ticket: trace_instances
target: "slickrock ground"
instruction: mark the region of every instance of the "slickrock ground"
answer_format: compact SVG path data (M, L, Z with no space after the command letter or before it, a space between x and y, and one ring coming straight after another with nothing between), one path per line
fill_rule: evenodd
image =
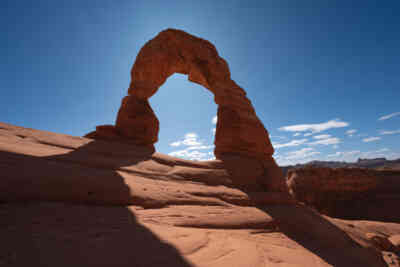
M290 170L287 176L289 189L297 200L317 209L321 213L334 217L349 219L358 219L383 221L400 223L400 171L378 170L355 168L339 168L306 167Z
M267 192L257 188L237 188L222 161L192 162L170 157L132 144L95 140L18 127L0 123L0 266L230 266L399 266L399 244L400 224L383 222L334 219L320 214L312 209L296 203L284 193Z

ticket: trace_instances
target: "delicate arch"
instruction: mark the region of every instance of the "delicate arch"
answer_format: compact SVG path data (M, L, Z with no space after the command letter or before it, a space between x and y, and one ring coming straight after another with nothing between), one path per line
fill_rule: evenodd
M96 126L96 131L89 133L86 137L97 139L109 139L122 141L150 147L154 150L154 143L158 141L159 122L149 103L148 99L157 92L158 88L165 82L168 77L175 73L187 74L190 81L200 84L212 92L218 108L218 118L214 143L215 147L214 152L216 158L222 161L225 168L229 173L236 184L249 185L260 183L272 191L287 191L282 172L272 157L274 151L269 139L268 133L257 116L253 107L244 90L237 85L230 77L229 67L225 60L220 57L214 45L207 41L179 30L169 29L161 32L153 39L147 42L141 49L131 70L131 80L127 95L123 99L117 117L115 126L111 125Z
M230 77L230 73L228 65L224 59L220 57L214 45L207 41L179 30L168 29L159 33L155 38L147 42L141 49L131 70L131 81L128 91L128 96L124 98L117 117L116 130L124 136L135 140L137 144L150 145L157 141L159 122L149 104L148 100L169 77L175 73L187 74L190 81L200 84L212 92L215 97L215 101L218 106L218 119L215 138L215 154L217 158L225 154L239 154L262 159L271 157L273 150L267 131L256 115L253 107L244 90L237 85Z

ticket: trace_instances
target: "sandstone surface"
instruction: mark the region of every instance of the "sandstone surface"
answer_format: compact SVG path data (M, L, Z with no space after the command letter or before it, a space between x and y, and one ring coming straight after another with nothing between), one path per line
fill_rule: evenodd
M289 170L287 176L287 182L290 192L297 200L315 208L322 213L330 216L351 219L358 219L375 220L396 222L400 223L400 212L396 211L400 208L400 171L373 170L369 169L353 168L341 168L306 167Z
M271 191L283 191L287 189L283 182L283 175L272 156L274 152L267 131L257 115L245 91L232 80L227 62L220 57L215 46L208 41L189 34L180 30L168 29L161 32L143 46L137 56L131 71L131 80L127 95L122 101L117 117L115 126L98 127L95 132L89 133L87 137L99 139L129 139L137 145L151 146L158 140L159 122L149 103L148 99L154 95L167 78L175 73L187 74L189 81L202 85L213 93L215 102L218 106L218 119L216 128L214 153L217 159L225 161L227 166L232 166L231 174L235 173L236 166L240 165L242 170L253 175L248 175L246 180L240 180L242 175L236 175L236 182L243 185L247 184L262 183ZM248 165L243 165L243 161L253 161ZM260 172L254 171L261 168Z
M400 224L368 221L335 219L325 216L303 205L296 203L284 193L265 191L262 187L245 188L237 187L223 161L193 162L171 157L154 152L151 148L118 141L96 140L24 128L0 123L0 163L1 167L0 192L0 266L210 266L398 266L398 252L382 250L387 248L367 237L373 235L387 237L393 244L400 233Z

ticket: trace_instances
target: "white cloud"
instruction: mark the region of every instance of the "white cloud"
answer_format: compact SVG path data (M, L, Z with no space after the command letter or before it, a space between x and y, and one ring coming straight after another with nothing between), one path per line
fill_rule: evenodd
M317 151L316 151L312 148L305 148L295 151L293 151L286 153L286 158L289 159L293 160L294 159L304 159L321 153Z
M181 145L181 142L179 141L175 141L177 142L170 143L170 146L176 147Z
M300 133L296 132L298 133L293 134L294 137L301 135L301 133Z
M170 146L177 147L182 145L189 146L198 146L202 145L202 142L198 140L198 135L195 133L186 133L183 140L177 141L170 143Z
M284 136L274 135L270 135L270 138L277 138L282 139L286 139L288 138Z
M211 129L213 135L215 135L216 131L216 128L212 128L214 129Z
M337 144L341 143L341 140L338 138L330 136L332 135L326 134L321 134L323 135L317 135L312 137L315 139L317 139L317 141L311 142L310 141L309 145L335 145L333 146L336 150L337 147Z
M308 145L335 145L341 143L341 140L339 138L333 137L329 137L331 138L320 139L316 141L308 143L310 144Z
M350 137L351 137L358 131L355 129L351 129L347 131L346 130L346 134Z
M312 138L319 139L326 139L331 137L332 136L328 134L325 134L321 135L317 135Z
M362 158L373 158L382 157L393 158L394 154L395 155L399 153L387 153L391 150L387 148L383 148L381 149L372 151L362 152L359 157Z
M185 134L183 139L175 142L169 144L173 147L183 146L187 146L184 149L170 152L169 155L186 159L191 160L195 160L199 161L215 159L212 152L206 151L215 147L213 145L204 145L202 141L197 138L199 138L197 134L193 132Z
M352 162L357 161L358 158L370 158L385 157L389 159L394 159L399 157L400 153L390 152L390 149L386 148L382 148L382 149L370 151L362 152L358 150L349 151L337 152L333 154L328 155L326 156L332 158L336 158L340 157L339 161L343 161ZM332 159L335 160L339 160L337 159Z
M314 133L305 133L304 135L305 137L310 136Z
M279 130L284 131L296 132L311 131L312 133L316 133L327 130L333 128L337 128L346 127L350 124L349 123L342 121L339 120L341 119L336 119L317 124L300 124L296 125L286 126L279 128Z
M335 152L337 153L327 155L327 157L344 157L348 158L346 157L357 155L361 153L359 150L353 150L355 151L351 151Z
M178 157L190 160L195 160L199 161L210 160L208 152L202 152L195 150L190 150L186 149L184 150L174 151L167 154L171 156Z
M283 166L286 165L290 165L300 163L304 163L309 161L316 158L314 157L320 154L320 152L316 151L312 148L306 147L308 148L303 148L299 150L293 151L288 152L283 155L275 155L274 157L277 161L279 165Z
M382 148L384 149L380 149L375 151L376 153L380 153L390 151L390 149L386 148Z
M203 145L199 146L191 146L186 149L188 150L205 150L214 148L214 146L212 145Z
M378 120L386 120L396 116L399 116L400 114L400 112L396 112L394 113L390 113L392 114L385 115L379 118Z
M279 148L285 147L298 146L307 142L309 140L307 139L296 139L298 140L293 140L287 143L273 143L274 148L278 149Z
M364 143L365 142L371 142L376 141L381 139L381 137L370 137L362 139Z
M217 123L218 117L216 116L215 115L212 119L212 123L215 124Z
M400 128L399 130L387 131L384 130L379 132L381 133L379 134L384 135L398 134L400 133Z

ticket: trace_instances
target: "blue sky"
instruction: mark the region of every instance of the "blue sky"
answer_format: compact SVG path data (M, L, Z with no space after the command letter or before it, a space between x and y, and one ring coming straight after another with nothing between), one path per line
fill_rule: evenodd
M139 50L145 42L165 28L178 28L211 41L229 64L233 79L246 90L260 118L269 132L276 151L275 157L281 165L316 160L353 160L380 156L400 158L400 33L399 1L217 1L213 0L195 1L106 1L100 0L38 1L2 0L0 5L1 70L0 121L27 127L75 135L83 135L101 124L113 124L122 98L126 94L130 79L129 72ZM174 74L149 101L161 122L157 150L163 153L199 160L212 159L213 121L217 107L210 92L196 84L190 83L184 75Z

